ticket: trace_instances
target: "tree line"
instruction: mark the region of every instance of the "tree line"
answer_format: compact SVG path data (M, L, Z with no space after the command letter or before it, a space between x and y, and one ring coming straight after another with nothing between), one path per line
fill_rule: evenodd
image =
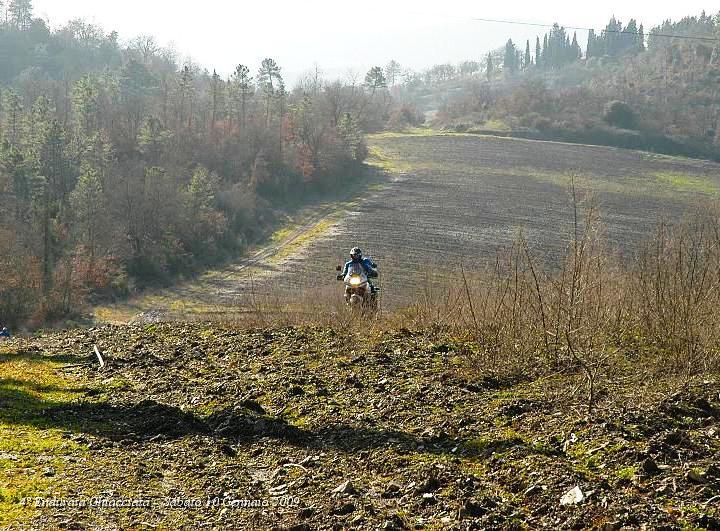
M134 288L198 268L239 252L263 235L273 221L277 209L344 184L358 176L367 151L361 132L384 127L394 110L383 68L372 69L363 80L326 82L319 71L307 74L292 90L286 86L280 65L270 57L255 67L240 63L227 79L190 62L180 63L174 51L160 47L151 36L142 36L122 45L117 34L77 19L54 31L33 14L31 0L12 0L0 10L7 13L0 26L0 68L0 242L0 319L3 323L42 322L74 314L88 300L125 294Z
M530 137L613 145L693 156L720 158L720 15L701 14L674 21L668 20L648 31L634 18L623 24L613 16L601 32L590 32L584 51L575 35L556 24L545 34L519 48L511 39L502 47L487 53L483 60L433 66L422 72L408 73L396 91L398 99L426 108L431 105L438 108L436 125L463 130L486 130L485 124L502 124L503 130Z

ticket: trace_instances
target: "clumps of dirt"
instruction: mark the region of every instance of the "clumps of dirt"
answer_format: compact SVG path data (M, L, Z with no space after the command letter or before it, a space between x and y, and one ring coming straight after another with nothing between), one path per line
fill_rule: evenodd
M88 365L68 367L65 372L88 388L85 399L75 404L47 408L47 429L60 428L87 451L67 466L53 496L87 498L97 496L151 499L152 506L98 510L83 508L43 509L33 525L49 527L211 527L300 529L379 528L556 528L691 527L718 528L720 484L720 399L717 381L693 382L647 406L622 398L604 403L591 417L573 395L548 392L548 381L478 376L467 372L468 363L457 353L473 351L441 332L389 331L367 339L324 327L242 330L204 325L152 324L140 327L106 327L28 339L25 351L52 356L87 353ZM107 357L108 367L99 372L90 355L96 343ZM577 375L558 375L552 386L572 389ZM243 500L261 500L261 506L242 507Z

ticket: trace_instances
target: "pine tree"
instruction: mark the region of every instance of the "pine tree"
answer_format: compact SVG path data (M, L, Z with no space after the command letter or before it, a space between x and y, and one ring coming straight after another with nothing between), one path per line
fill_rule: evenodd
M88 75L81 78L74 84L72 98L73 106L78 123L79 130L85 137L89 137L96 131L98 124L97 116L99 92L96 81Z
M349 157L354 160L361 161L363 153L361 147L363 143L362 133L356 121L349 112L345 112L340 119L337 126L338 134Z
M205 167L199 166L194 172L186 191L186 195L190 212L198 213L213 208L216 195L219 189L220 180L217 174L213 172L209 172Z
M535 56L535 66L538 67L542 66L542 50L540 41L539 37L540 36L536 37Z
M170 139L173 135L164 128L159 120L153 117L148 117L138 135L138 146L140 151L146 158L150 165L155 165L159 164L161 158Z
M638 31L637 47L638 51L645 51L645 37L644 28L642 24L640 24Z
M234 71L232 81L231 79L233 98L236 106L236 110L240 112L238 117L241 128L244 130L246 126L247 106L248 100L254 93L253 79L247 66L239 64ZM276 73L279 77L279 68Z
M195 92L194 77L193 73L189 65L185 65L181 70L179 74L178 85L179 102L178 117L179 123L182 127L187 120L187 128L192 128L193 105Z
M271 105L274 95L275 89L275 85L281 78L281 69L274 60L270 58L266 58L262 62L257 76L257 80L263 91L263 96L265 100L266 116L266 125L269 125L270 121L270 113Z
M40 248L38 253L42 266L42 291L44 295L49 295L53 282L53 272L54 266L53 253L52 220L50 211L51 207L50 193L48 183L46 178L38 175L33 175L30 180L31 184L31 215L33 228L38 236L35 241L40 242Z
M388 64L385 69L385 74L388 82L390 86L394 86L402 70L401 66L396 60L391 60Z
M11 25L16 29L21 30L25 30L29 28L32 22L33 13L32 0L11 0L8 6L8 13Z
M25 224L28 208L31 197L31 184L27 165L21 151L7 140L3 140L0 150L0 171L11 178L12 192L15 204L15 220L21 224Z
M19 95L11 89L5 91L3 105L4 139L14 146L18 146L21 140L23 107Z
M382 67L376 66L370 69L366 75L365 80L365 86L370 89L372 93L380 89L387 88L387 80L384 73Z
M99 229L106 214L106 206L100 178L97 171L88 168L80 177L70 197L70 203L73 208L74 222L74 227L79 243L84 246L88 254L89 261L92 267L95 261L99 239Z
M211 80L211 118L210 129L214 131L216 122L218 118L219 109L221 105L222 83L220 77L214 68Z
M493 61L491 53L488 53L486 63L486 75L488 82L489 80L490 82L494 72L494 68Z

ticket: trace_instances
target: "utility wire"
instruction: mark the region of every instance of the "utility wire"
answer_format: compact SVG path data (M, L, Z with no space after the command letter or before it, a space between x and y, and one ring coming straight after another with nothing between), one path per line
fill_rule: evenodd
M535 23L519 21L493 19L479 18L473 18L474 21L518 25L549 28L554 27L554 24ZM720 39L711 37L693 36L650 32L645 34L646 37L652 36L705 41L710 42L720 43ZM638 35L634 32L602 29L601 32L608 33ZM596 31L592 28L567 26L559 26L563 28L582 31Z

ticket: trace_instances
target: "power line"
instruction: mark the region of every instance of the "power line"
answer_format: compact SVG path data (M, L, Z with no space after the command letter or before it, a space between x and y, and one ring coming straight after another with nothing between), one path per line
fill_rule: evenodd
M555 24L535 23L518 21L494 19L478 18L473 18L472 20L483 22L497 23L518 25L538 27L549 28L553 28ZM694 36L671 34L667 34L652 32L645 36L664 37L682 39L696 40L719 43L720 39L711 37ZM605 29L600 31L607 33L626 34L638 36L638 33L628 31L609 30ZM596 30L593 28L568 26L559 26L563 28L582 31L594 31Z

